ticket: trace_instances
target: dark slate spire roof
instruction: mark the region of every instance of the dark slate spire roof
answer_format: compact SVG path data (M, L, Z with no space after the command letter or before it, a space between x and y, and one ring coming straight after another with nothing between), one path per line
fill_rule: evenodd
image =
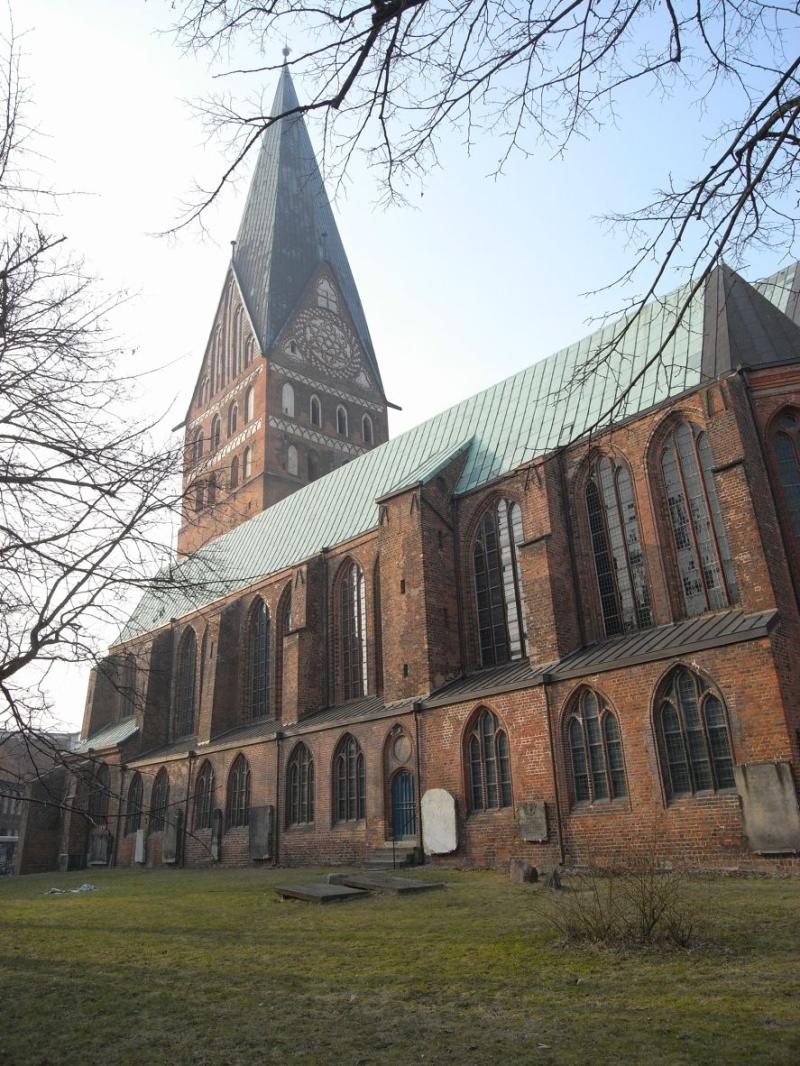
M263 352L270 348L303 294L314 273L324 261L332 268L361 342L365 350L377 387L383 388L364 312L302 115L298 114L272 125L264 132L233 255L233 268ZM271 113L274 117L300 106L288 68L283 66Z

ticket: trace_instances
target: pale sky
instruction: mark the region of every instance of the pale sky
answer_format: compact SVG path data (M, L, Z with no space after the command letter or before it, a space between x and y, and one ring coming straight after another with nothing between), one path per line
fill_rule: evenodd
M389 417L393 435L590 332L587 319L621 306L620 290L585 299L581 294L612 281L628 262L625 235L602 226L598 216L644 203L671 170L680 177L687 157L701 151L708 128L683 93L667 103L639 87L622 104L617 125L573 145L564 158L553 158L546 148L534 158L513 158L501 179L489 178L502 147L489 136L467 157L456 134L441 147L441 164L411 208L374 209L378 194L374 175L359 165L351 172L348 194L334 203L337 220L363 302L389 399L403 408ZM133 299L115 315L114 326L130 353L131 370L156 371L145 381L143 403L149 414L164 414L168 426L181 422L194 384L244 202L249 171L206 219L207 237L192 229L173 241L152 235L171 225L196 180L207 186L218 174L223 159L185 103L214 91L213 71L199 57L181 55L167 33L172 15L167 0L18 0L12 4L17 31L24 31L25 71L33 90L32 118L40 131L41 169L46 180L62 192L74 191L52 223L84 257L106 290L128 290ZM57 719L77 728L82 715L87 667L52 677ZM779 255L754 259L747 274L757 278L780 267Z

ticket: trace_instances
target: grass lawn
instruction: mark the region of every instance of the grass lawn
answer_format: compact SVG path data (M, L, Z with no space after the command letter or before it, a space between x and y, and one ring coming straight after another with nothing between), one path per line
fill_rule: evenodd
M423 871L421 875L447 881L444 891L399 899L381 896L325 907L278 901L273 885L313 879L314 870L95 871L0 880L0 1062L5 1066L254 1066L261 1063L411 1064L583 1063L793 1063L800 1063L800 883L787 880L696 879L690 888L704 907L704 943L688 952L638 951L626 954L562 947L543 916L541 900L552 895L539 886L511 885L503 874ZM79 896L45 896L48 886L74 887L89 878L99 891Z

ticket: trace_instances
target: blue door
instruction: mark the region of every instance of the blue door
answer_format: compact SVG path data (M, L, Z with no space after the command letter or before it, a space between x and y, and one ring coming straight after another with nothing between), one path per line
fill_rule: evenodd
M416 838L416 807L414 781L413 775L407 770L401 770L393 777L391 790L393 839L399 840Z

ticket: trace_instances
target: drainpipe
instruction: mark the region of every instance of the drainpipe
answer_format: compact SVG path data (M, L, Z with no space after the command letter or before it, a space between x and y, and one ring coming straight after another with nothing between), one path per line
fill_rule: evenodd
M560 865L563 866L565 861L565 851L563 839L563 835L556 755L552 724L551 708L548 687L552 682L552 675L545 672L542 676L542 685L545 701L545 710L547 721L548 735L553 781L554 796L556 813L556 828L558 839Z
M415 758L417 785L415 792L416 799L417 829L418 846L424 864L424 853L422 843L421 786L421 763L419 733L419 713L422 709L422 702L416 699L412 706L414 717L415 739Z
M189 800L191 793L193 767L196 754L195 750L190 750L187 754L188 765L187 770L187 779L186 792L184 802L184 814L182 840L179 842L180 846L180 867L185 866L185 862L186 838L188 834L188 824Z
M283 735L282 730L278 729L275 734L276 762L276 768L275 779L276 783L275 802L275 816L274 831L273 866L277 866L279 862L279 858L281 806L280 800L281 794L281 778L280 774L281 760L281 742Z
M123 824L123 807L124 785L125 776L127 767L124 763L120 763L120 777L117 818L112 851L111 868L116 868L117 864L117 857L119 838L121 834L121 828Z

